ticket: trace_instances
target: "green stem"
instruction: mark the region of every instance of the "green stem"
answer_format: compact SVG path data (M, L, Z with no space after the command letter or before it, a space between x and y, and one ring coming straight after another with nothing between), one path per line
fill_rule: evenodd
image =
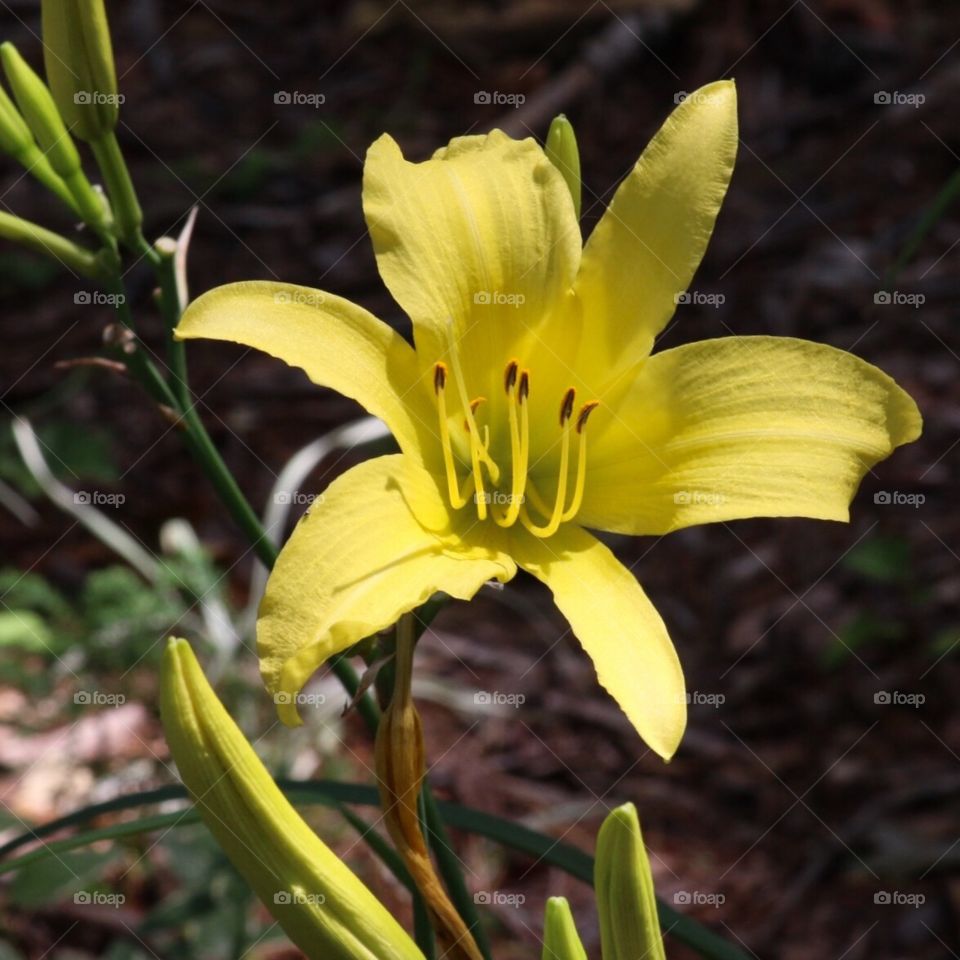
M91 142L90 146L104 180L112 211L117 232L121 239L132 249L136 248L142 222L142 213L130 174L115 134L111 132L99 140Z

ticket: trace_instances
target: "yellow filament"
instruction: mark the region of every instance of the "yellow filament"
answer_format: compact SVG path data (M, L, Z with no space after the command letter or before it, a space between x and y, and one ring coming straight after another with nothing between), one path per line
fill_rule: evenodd
M572 387L565 396L561 409L561 425L562 433L558 483L554 504L546 525L541 526L533 522L524 503L520 513L520 519L526 529L536 536L543 538L551 536L557 531L564 517L569 468L570 433L574 428L571 418L573 399Z
M466 503L466 497L461 495L452 448L445 401L445 368L438 364L435 376L435 384L441 441L448 491L449 500L454 509L461 509Z
M469 399L456 345L452 322L448 322L445 329L447 336L449 355L460 399L464 410L467 427L470 436L471 456L473 463L477 464L481 461L487 466L493 485L498 484L500 477L500 471L498 466L489 454L488 449L481 443L480 435ZM477 484L478 492L482 487L482 478L477 478Z
M529 455L529 416L525 390L518 390L516 375L516 363L512 362L512 377L510 365L505 380L508 398L509 422L510 426L512 471L510 499L505 515L499 516L495 510L493 515L497 524L503 527L510 527L515 523L520 513L527 481L527 474Z
M576 421L576 430L578 437L576 480L574 494L570 505L563 514L562 518L563 522L567 522L577 514L582 504L585 489L587 452L586 443L586 424L592 410L598 405L599 401L591 401L583 406Z

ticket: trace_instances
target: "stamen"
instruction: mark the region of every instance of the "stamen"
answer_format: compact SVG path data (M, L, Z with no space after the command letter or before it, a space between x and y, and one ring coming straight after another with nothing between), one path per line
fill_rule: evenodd
M454 509L461 509L466 503L466 497L461 494L458 481L450 436L445 399L445 390L447 374L447 369L445 363L437 362L434 369L434 385L437 398L437 404L441 442L447 483L449 500Z
M465 380L459 360L459 356L455 339L452 322L448 321L445 327L447 338L449 355L462 406L465 412L467 423L467 428L470 434L471 460L476 463L482 462L487 466L493 485L498 484L500 477L500 469L490 455L488 450L480 443L480 435L468 397ZM482 479L477 478L477 485L478 493L482 488Z
M599 405L599 401L588 401L581 409L577 417L575 429L578 437L577 463L575 489L570 506L564 511L562 519L565 522L573 518L581 507L585 489L586 467L587 453L585 428L591 412Z
M507 364L504 381L505 385L505 391L509 397L517 380L518 372L518 361L514 359Z
M512 469L510 499L505 512L502 516L493 510L494 522L503 527L510 527L515 523L519 515L527 482L527 475L529 452L529 428L528 405L524 402L529 392L529 376L527 371L524 372L517 390L518 362L512 359L505 370L504 384L508 399L508 411L510 428ZM518 406L521 412L518 417Z
M560 423L562 432L560 461L558 475L558 482L554 504L546 525L542 526L536 524L532 521L524 503L520 517L527 530L536 536L543 538L551 536L557 531L565 515L564 507L568 482L570 437L572 430L571 420L575 399L575 389L571 387L565 393L560 410Z
M486 397L480 396L471 401L470 405L470 412L475 416L477 410L482 404L486 402ZM469 432L469 423L465 417L464 422L464 429ZM484 440L484 446L489 448L489 444L488 440ZM488 434L488 429L486 426L485 430Z

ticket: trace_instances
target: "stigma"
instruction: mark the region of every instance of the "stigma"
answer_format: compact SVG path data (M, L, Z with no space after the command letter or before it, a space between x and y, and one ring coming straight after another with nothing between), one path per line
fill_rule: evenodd
M547 442L559 445L556 486L552 504L542 496L531 474L531 447L529 401L532 374L515 359L509 361L504 369L503 384L506 400L506 425L509 429L509 470L501 470L491 454L491 424L478 425L478 412L485 403L485 397L470 398L452 334L448 338L450 367L442 361L434 365L434 383L448 499L453 509L460 510L473 500L479 521L490 517L499 526L507 528L519 523L535 536L545 538L552 536L562 524L575 517L583 501L586 479L586 429L589 417L600 401L590 400L577 408L576 390L570 386L560 399L556 436ZM451 432L448 393L450 386L456 390L456 405L463 415L462 427L466 434L467 456L457 457ZM459 472L464 466L467 474L461 482Z

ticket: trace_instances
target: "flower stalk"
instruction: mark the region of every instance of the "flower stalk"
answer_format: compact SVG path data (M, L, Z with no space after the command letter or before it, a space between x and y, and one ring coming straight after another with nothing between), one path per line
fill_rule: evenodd
M393 691L378 728L375 745L375 763L384 822L389 834L423 898L433 920L444 957L484 960L473 936L446 893L436 872L421 828L420 799L426 768L421 719L413 700L411 689L414 651L416 642L413 619L408 615L398 621Z

